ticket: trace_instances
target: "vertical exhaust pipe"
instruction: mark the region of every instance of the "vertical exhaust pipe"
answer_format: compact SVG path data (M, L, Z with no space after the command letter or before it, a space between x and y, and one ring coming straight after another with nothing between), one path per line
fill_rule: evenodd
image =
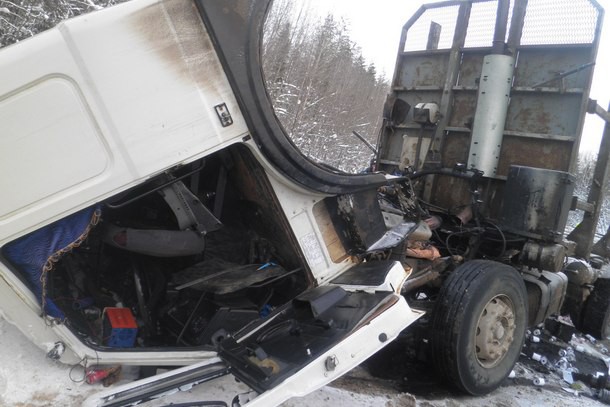
M496 19L493 42L492 43L492 54L503 55L505 50L505 41L507 29L509 12L510 2L509 0L499 0L498 3Z
M477 104L472 130L471 142L468 163L468 167L483 171L485 176L492 177L496 175L500 154L511 89L514 70L514 57L504 55L510 0L499 0L496 18L496 23L492 47L492 53L484 58L479 85Z

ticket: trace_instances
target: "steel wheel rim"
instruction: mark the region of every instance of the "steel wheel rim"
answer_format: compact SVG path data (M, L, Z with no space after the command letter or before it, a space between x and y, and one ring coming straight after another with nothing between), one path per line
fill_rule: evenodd
M514 336L516 328L515 319L515 314L513 302L505 295L499 294L490 299L483 309L477 321L474 335L475 353L477 361L483 368L491 368L496 366L504 359L514 340Z

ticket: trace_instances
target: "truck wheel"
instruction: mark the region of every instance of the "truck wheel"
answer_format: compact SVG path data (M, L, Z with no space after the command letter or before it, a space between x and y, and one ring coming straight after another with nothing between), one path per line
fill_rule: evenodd
M527 292L521 276L511 266L487 260L472 260L458 267L443 284L433 311L430 342L433 362L438 373L445 381L462 391L474 395L486 394L496 389L509 374L518 358L523 344L527 321Z
M603 278L599 278L595 281L593 290L585 302L581 316L580 328L583 332L591 335L599 339L605 339L610 337L610 279Z

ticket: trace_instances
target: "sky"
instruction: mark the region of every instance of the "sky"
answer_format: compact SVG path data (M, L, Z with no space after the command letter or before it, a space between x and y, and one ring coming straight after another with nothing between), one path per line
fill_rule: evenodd
M329 12L337 16L343 17L349 26L352 40L359 45L366 60L375 64L379 73L384 72L388 78L392 77L402 26L418 9L421 5L429 2L420 0L307 0L312 8L316 9L323 15ZM605 109L609 107L610 93L610 23L610 0L598 0L597 2L606 10L604 26L601 39L590 98L595 99ZM581 152L597 152L605 123L595 115L587 115L581 146ZM560 3L573 0L556 0Z

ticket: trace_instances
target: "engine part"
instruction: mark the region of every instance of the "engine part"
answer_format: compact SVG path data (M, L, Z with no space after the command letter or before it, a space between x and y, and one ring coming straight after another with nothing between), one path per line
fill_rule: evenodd
M531 241L528 241L524 246L521 253L520 259L525 265L539 269L554 272L558 272L562 270L566 253L566 249L564 246L557 244L543 244Z
M583 261L576 260L571 262L565 267L564 271L568 278L569 283L578 286L590 285L594 283L598 276L599 272L595 271L589 264Z
M433 261L441 257L439 250L434 246L427 242L419 241L408 241L406 246L405 253L407 257L425 259Z
M515 234L545 241L557 243L561 241L571 203L571 199L574 189L574 177L567 172L521 166L511 166L509 172L504 192L504 199L501 212L500 225L506 230Z

